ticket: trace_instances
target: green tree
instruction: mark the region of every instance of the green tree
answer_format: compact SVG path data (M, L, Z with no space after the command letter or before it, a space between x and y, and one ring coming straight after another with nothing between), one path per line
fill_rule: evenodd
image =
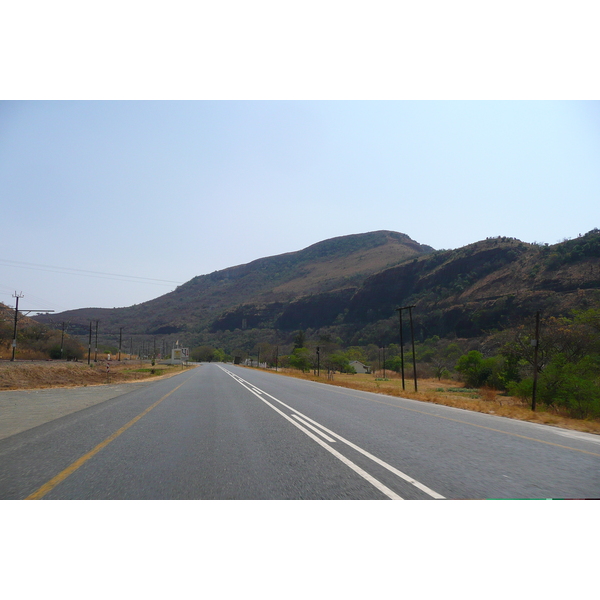
M300 330L301 331L298 331L294 339L294 349L304 348L305 346L305 335L304 331Z
M354 373L356 372L354 368L350 366L348 357L345 353L337 352L338 353L333 353L328 356L325 361L325 366L330 369L339 371L345 373Z
M473 350L460 357L455 367L456 370L462 375L464 383L467 387L477 388L486 385L494 372L495 362L493 358L484 358L480 352Z
M310 352L308 349L300 347L301 348L295 348L292 353L289 357L289 363L293 368L297 368L303 372L309 372L312 364Z
M191 350L190 354L190 358L195 362L211 362L214 358L215 349L212 346L204 345L195 348Z

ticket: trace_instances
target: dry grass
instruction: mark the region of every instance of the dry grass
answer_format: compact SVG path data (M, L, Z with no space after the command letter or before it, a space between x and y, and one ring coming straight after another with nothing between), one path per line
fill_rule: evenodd
M173 365L157 365L153 367L149 361L137 361L110 362L110 371L107 375L106 362L92 362L90 366L85 362L44 361L28 362L0 362L0 390L19 390L96 385L153 379L175 375L182 370L181 366ZM150 372L154 367L154 375Z
M552 412L542 405L534 412L518 398L506 396L496 390L485 388L478 390L465 390L454 380L418 379L418 392L414 391L413 379L405 379L405 390L402 390L401 377L394 373L386 372L386 380L383 380L381 372L374 375L358 374L335 374L332 381L328 381L326 373L322 373L320 378L313 374L305 374L293 369L279 369L279 374L296 378L324 383L346 388L378 393L390 396L406 398L510 418L590 433L600 434L600 421L574 419L558 412Z

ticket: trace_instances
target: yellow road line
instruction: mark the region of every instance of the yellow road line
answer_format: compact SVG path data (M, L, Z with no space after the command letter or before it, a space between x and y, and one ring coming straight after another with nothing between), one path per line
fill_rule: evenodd
M585 450L575 448L526 436L497 429L461 420L443 416L428 412L397 405L354 394L335 390L331 390L340 394L386 405L392 407L410 411L467 425L484 429L508 435L557 447L587 454L600 457L600 454ZM329 386L332 388L342 389L341 387L333 386ZM363 392L367 394L372 394L375 392Z
M26 498L24 500L31 500L40 499L79 468L90 459L118 437L164 400L185 384L189 378L188 378L149 407L94 448L74 462Z

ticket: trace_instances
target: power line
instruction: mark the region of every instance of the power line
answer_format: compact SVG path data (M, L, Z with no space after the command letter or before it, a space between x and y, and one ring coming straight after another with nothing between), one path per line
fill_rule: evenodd
M183 282L128 275L124 275L64 267L45 265L8 260L4 259L0 259L0 264L11 267L45 271L57 273L79 275L109 279L115 279L119 281L136 281L142 283L151 283L155 285L165 285L172 284L181 285Z

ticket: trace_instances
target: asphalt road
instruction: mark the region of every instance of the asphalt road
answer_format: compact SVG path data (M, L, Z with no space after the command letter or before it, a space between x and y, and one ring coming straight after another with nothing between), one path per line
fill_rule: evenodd
M600 437L461 410L293 379L266 372L227 365L205 364L177 376L152 383L0 440L0 499L445 499L532 498L600 498Z

